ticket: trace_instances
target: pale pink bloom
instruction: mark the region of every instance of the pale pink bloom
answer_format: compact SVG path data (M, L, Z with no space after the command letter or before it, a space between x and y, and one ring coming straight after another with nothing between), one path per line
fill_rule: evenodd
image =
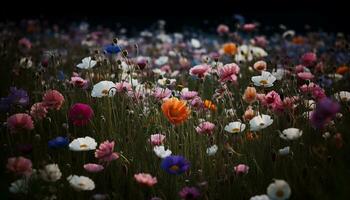
M59 110L61 107L64 101L64 98L62 94L56 90L47 90L43 96L43 101L42 101L45 106L50 109L54 109Z
M153 95L153 96L159 100L163 100L169 98L171 95L171 90L170 90L167 88L162 88L158 87L154 90Z
M311 66L316 63L317 58L316 54L312 52L307 52L309 53L305 53L301 58L301 61L303 65L307 66Z
M264 48L267 44L268 42L265 36L256 36L253 41L255 46L263 47Z
M267 63L266 62L261 60L262 61L258 61L254 63L253 68L258 71L265 71L267 68Z
M295 107L295 103L299 100L299 97L298 96L294 96L292 97L285 97L283 100L283 107L290 109L293 109Z
M46 117L47 112L48 112L46 107L42 102L38 102L38 103L33 104L31 108L30 114L34 119L39 120L40 120Z
M228 33L229 31L229 27L228 26L224 24L220 24L217 28L217 30L218 34L222 35Z
M87 164L86 164L83 166L85 170L91 173L96 173L101 171L105 168L103 166L98 164L93 163L89 163Z
M160 70L170 74L172 71L170 65L165 65L161 67Z
M25 113L16 113L18 114L11 115L7 120L7 126L10 130L10 131L14 133L17 132L24 130L28 131L34 129L34 125L31 116Z
M25 47L29 50L32 48L32 43L26 38L21 38L18 42L18 44Z
M325 91L318 85L312 82L311 81L308 85L306 84L303 85L299 88L301 92L305 94L310 93L312 94L313 98L317 100L320 99L321 99L326 96Z
M304 66L302 65L298 65L296 66L295 67L295 73L305 72L304 71Z
M211 72L211 66L206 64L200 64L202 65L197 65L191 68L189 72L191 76L197 76L199 78L203 78Z
M255 30L256 26L256 24L252 23L248 23L250 24L244 24L243 26L243 30L249 32Z
M143 185L150 187L151 187L157 183L157 179L156 177L152 177L150 174L146 173L139 173L134 175L135 180L140 184Z
M234 167L234 169L235 173L239 175L242 174L247 174L249 170L249 166L248 166L244 164L240 164Z
M31 160L28 159L21 156L19 157L14 157L8 158L8 161L6 167L8 170L17 174L20 175L30 176L31 175L33 170L32 169L32 164Z
M166 137L165 135L161 134L152 134L150 138L150 143L154 146L159 146L159 145L163 144Z
M198 97L196 97L190 101L190 105L194 108L196 109L200 109L204 108L204 103L201 98L197 96Z
M266 106L271 109L275 112L279 112L283 111L283 103L281 99L279 94L276 92L275 91L271 91L265 95L264 96L261 102L262 104L262 105Z
M211 135L213 133L215 126L216 125L210 122L206 121L201 123L196 127L196 132L200 134L204 134Z
M194 91L184 91L186 92L182 92L181 95L181 99L186 100L190 100L195 98L196 96L197 98L198 92Z
M115 143L114 141L110 142L107 140L100 144L98 149L96 149L95 153L95 157L99 159L101 161L109 162L115 160L119 158L119 155L115 152L113 152Z
M308 72L300 72L296 75L301 79L306 80L310 80L314 78L314 75L312 73Z
M235 83L237 82L237 76L239 73L240 69L238 65L234 63L230 63L223 66L220 66L218 69L218 73L221 82L227 82L229 81Z
M88 81L78 76L72 76L70 81L70 85L71 84L76 87L83 88L87 88L88 84Z
M119 92L127 92L132 91L132 86L129 82L123 81L121 82L117 82L116 85L116 91Z

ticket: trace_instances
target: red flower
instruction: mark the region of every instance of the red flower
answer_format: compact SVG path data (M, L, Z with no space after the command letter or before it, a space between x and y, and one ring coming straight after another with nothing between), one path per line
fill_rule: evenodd
M50 109L54 109L59 110L61 107L64 101L64 98L62 94L56 90L50 90L46 91L43 97L43 104Z
M30 130L34 129L33 121L30 115L29 115L25 113L18 113L11 116L7 119L7 126L11 131L12 132L18 132L22 130Z
M94 114L93 110L92 109L89 105L81 103L75 103L70 109L68 115L69 120L75 125L78 126L83 126L87 124L92 118Z

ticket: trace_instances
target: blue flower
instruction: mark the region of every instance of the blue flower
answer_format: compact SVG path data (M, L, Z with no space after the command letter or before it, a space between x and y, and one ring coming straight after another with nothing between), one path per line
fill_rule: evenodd
M18 89L15 87L10 87L10 94L8 96L9 101L10 99L11 104L23 106L27 106L29 103L29 97L27 91L26 91L22 89Z
M104 52L108 54L116 54L120 52L121 50L119 46L112 44L108 45L104 47Z
M165 171L170 174L181 174L185 172L189 169L190 165L189 161L186 160L183 156L173 155L174 156L169 156L163 159L162 163L161 164L161 168Z
M65 147L69 144L69 140L68 137L64 137L60 136L58 137L57 137L49 141L48 144L49 148L60 148Z

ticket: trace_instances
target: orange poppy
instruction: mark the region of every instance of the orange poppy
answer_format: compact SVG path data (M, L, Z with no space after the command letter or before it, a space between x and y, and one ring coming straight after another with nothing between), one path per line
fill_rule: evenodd
M255 87L247 87L245 91L243 96L243 100L248 103L251 103L255 101L256 99L257 93Z
M303 37L299 36L297 36L292 39L292 43L299 45L304 44L305 41Z
M336 73L339 74L343 75L349 71L349 67L344 65L345 66L341 66L337 68Z
M209 100L205 100L204 103L204 107L213 111L216 111L217 109L216 105L211 101Z
M237 46L233 43L227 43L223 45L223 49L224 53L231 55L233 55L237 53Z
M165 116L169 121L171 123L175 125L176 125L180 124L188 119L190 113L190 109L186 106L186 102L184 101L182 101L176 98L170 98L163 103L161 107L162 111Z

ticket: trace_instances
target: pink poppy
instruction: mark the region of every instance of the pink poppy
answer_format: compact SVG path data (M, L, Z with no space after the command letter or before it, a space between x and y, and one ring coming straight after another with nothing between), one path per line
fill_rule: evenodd
M114 152L113 153L115 143L114 141L110 142L107 140L105 141L99 145L99 147L95 152L95 157L97 158L101 161L109 162L115 160L119 158L119 157L118 153Z
M47 112L48 112L46 107L42 102L38 102L38 103L33 104L31 108L30 114L34 119L39 120L40 120L46 117Z
M305 80L310 80L314 78L314 75L312 73L308 72L299 72L297 75L300 79Z
M88 81L78 76L75 76L71 77L70 85L71 84L76 87L83 88L87 88L88 84Z
M43 103L46 107L50 109L54 109L59 110L64 102L64 98L62 94L56 90L47 90L43 96Z
M165 135L161 134L152 134L150 138L150 143L154 146L159 146L159 145L163 144L166 137Z
M7 120L7 126L10 130L12 133L23 131L23 130L28 131L34 129L34 125L31 116L25 113L16 113L18 114L11 115Z
M231 64L227 64L218 68L218 73L221 82L225 82L229 81L235 83L237 82L237 76L240 70L240 69L238 65L234 63L229 63Z
M17 174L20 175L30 176L32 173L32 164L31 160L28 159L21 156L19 157L14 157L8 158L8 161L6 166L8 170Z
M83 166L85 170L91 173L96 173L101 171L105 169L104 168L102 165L91 163L87 163L89 164L86 164Z
M117 92L127 92L132 91L132 86L129 82L123 81L121 82L117 82L116 84L116 88Z
M196 132L200 134L204 134L211 135L213 133L215 126L216 125L210 122L205 121L205 122L200 123L196 128Z
M70 109L68 115L69 120L76 126L82 126L87 125L92 118L94 114L93 110L92 109L89 105L81 103L75 103Z
M224 24L220 24L217 28L217 33L221 35L225 34L229 32L229 27L228 26Z
M197 65L191 68L189 72L191 76L197 76L199 78L203 78L211 72L211 66L206 64L200 64L202 65Z
M157 183L157 179L156 177L152 177L150 174L146 173L139 173L134 175L135 180L140 184L143 185L150 187L151 187Z
M301 61L303 65L308 66L308 67L314 65L316 62L317 58L316 54L312 52L307 52L309 53L305 53L301 58Z

